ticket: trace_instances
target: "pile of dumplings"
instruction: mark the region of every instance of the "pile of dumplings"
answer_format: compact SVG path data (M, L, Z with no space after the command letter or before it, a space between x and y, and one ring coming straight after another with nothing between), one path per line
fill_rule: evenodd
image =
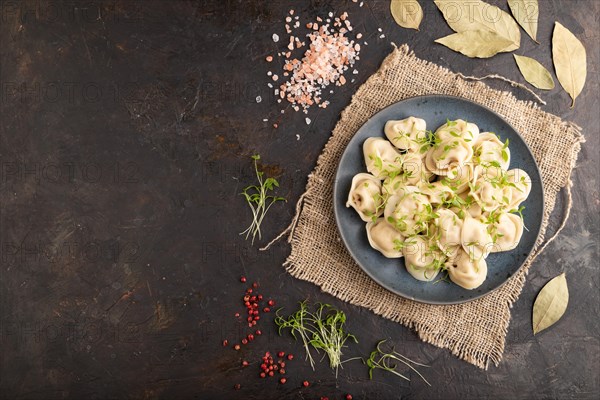
M370 137L362 144L367 173L358 173L353 177L346 207L354 208L366 225L366 233L371 246L389 259L404 257L407 271L415 278L422 281L432 281L441 271L445 271L452 282L466 289L475 289L485 281L488 269L486 258L490 253L512 250L519 244L524 228L520 204L527 199L531 189L530 176L520 168L509 169L510 161L509 141L503 142L492 132L480 132L477 125L460 119L446 122L433 133L429 132L423 119L411 117L401 120L389 120L384 127L385 137Z

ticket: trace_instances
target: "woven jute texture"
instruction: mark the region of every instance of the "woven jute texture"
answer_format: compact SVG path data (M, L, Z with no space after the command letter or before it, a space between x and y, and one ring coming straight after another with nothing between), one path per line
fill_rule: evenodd
M497 366L502 357L510 316L510 308L522 290L527 272L543 243L549 216L554 208L558 191L570 183L570 174L584 139L578 127L540 109L534 103L517 100L511 93L493 89L481 82L469 81L446 69L416 57L406 45L394 49L382 64L379 70L362 85L344 111L308 180L306 190L298 203L296 217L288 229L291 252L284 265L292 276L317 284L324 291L352 304L370 309L375 313L414 329L423 341L448 349L456 356L485 370L491 361ZM532 150L541 171L545 194L545 211L541 236L524 268L499 289L482 298L465 304L441 306L423 304L405 299L384 289L373 281L356 265L339 238L333 212L333 184L338 163L343 151L354 134L370 117L388 105L409 97L427 94L443 94L463 97L488 107L502 116L521 134Z

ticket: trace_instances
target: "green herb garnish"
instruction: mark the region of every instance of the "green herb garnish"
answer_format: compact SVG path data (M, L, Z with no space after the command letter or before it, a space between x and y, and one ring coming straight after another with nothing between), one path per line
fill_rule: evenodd
M273 191L275 187L279 187L278 181L274 178L263 179L264 172L258 170L258 160L260 160L260 155L257 154L252 156L253 161L258 182L258 185L252 185L244 188L241 194L244 196L252 212L253 218L252 222L247 229L239 234L245 236L246 241L252 234L252 245L257 234L260 240L261 232L260 227L265 216L272 205L278 201L286 201L285 197L279 197L267 194L269 191Z
M344 331L344 325L346 321L346 316L344 312L336 309L332 306L328 304L316 303L316 312L310 312L307 305L307 300L299 303L300 309L286 318L282 317L277 309L275 322L278 327L280 336L284 328L290 329L292 336L298 341L298 335L303 342L307 357L314 371L314 360L309 349L312 347L319 353L321 350L328 356L331 368L336 370L336 377L338 368L341 364L342 349L349 338L358 343L355 336Z
M375 350L371 353L369 359L365 362L369 368L369 378L372 379L372 372L376 369L381 369L392 373L410 382L410 379L396 370L397 365L392 363L398 361L406 365L420 376L430 387L432 385L425 379L421 373L414 368L411 364L413 364L417 366L428 367L427 365L421 364L411 360L408 358L397 352L392 348L390 352L382 350L381 346L386 340L381 340L377 345Z

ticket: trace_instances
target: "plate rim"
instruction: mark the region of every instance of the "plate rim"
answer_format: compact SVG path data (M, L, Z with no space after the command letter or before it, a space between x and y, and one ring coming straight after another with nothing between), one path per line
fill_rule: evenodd
M450 305L463 304L474 301L491 294L503 287L509 281L521 271L535 249L540 247L536 245L540 237L546 207L544 185L541 172L537 161L529 145L517 129L498 113L486 106L463 97L451 95L437 94L425 95L411 96L395 102L381 109L369 117L354 133L345 147L338 161L336 168L332 193L333 207L336 224L336 228L345 247L354 261L363 272L371 279L381 287L390 292L405 299L417 302L422 304L441 305ZM428 300L412 298L391 288L384 282L382 282L363 267L348 244L347 240L340 227L339 219L342 217L338 214L336 206L336 201L340 188L340 180L338 179L342 160L348 151L349 145L359 131L374 117L390 108L397 106L400 103L411 100L422 99L435 99L452 99L466 102L483 109L497 117L509 126L518 136L523 142L527 151L531 156L536 171L540 178L542 211L541 209L542 220L537 229L533 246L529 250L524 260L515 272L496 287L487 292L476 295L467 299L463 299L444 301Z

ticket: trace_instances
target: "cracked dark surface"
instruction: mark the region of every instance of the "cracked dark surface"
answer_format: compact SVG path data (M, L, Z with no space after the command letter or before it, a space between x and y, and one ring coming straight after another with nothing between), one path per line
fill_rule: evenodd
M503 362L485 372L456 359L450 352L421 342L411 330L321 293L315 286L289 277L280 266L290 250L284 242L263 253L237 235L247 225L249 214L239 192L254 177L249 155L259 153L268 172L280 176L280 193L290 201L274 208L264 226L264 243L288 225L307 178L340 113L360 84L373 73L391 48L390 42L409 43L418 56L466 74L480 76L497 73L522 82L511 54L501 54L489 60L471 60L432 43L434 39L451 32L431 2L421 1L426 13L420 33L398 28L388 13L388 1L371 1L362 8L349 1L117 1L104 2L1 1L0 34L1 125L0 239L3 247L0 274L0 399L215 398L339 398L351 392L355 399L531 399L562 398L595 399L600 395L599 196L599 92L598 1L542 1L538 46L524 35L519 53L532 56L548 67L552 66L549 44L554 20L560 21L581 39L588 51L588 80L574 110L561 86L541 95L549 104L541 108L581 125L586 138L573 175L573 209L565 230L534 263L521 296L514 306ZM372 382L360 362L348 363L336 379L324 362L314 372L302 360L302 348L287 336L278 337L268 316L260 322L264 335L239 353L220 345L225 337L234 344L239 327L233 313L242 312L240 274L260 283L262 292L288 309L301 299L333 303L348 314L348 327L361 342L347 351L348 356L366 355L380 338L390 338L404 355L431 365L424 373L434 386L428 387L416 378L409 382L376 372ZM290 4L303 18L347 10L354 27L364 33L369 45L363 47L355 82L337 90L329 108L309 113L313 123L307 127L303 114L287 110L283 116L266 85L269 66L262 59L276 50L270 34L280 33ZM569 310L555 326L534 337L531 331L531 308L536 295L546 281L566 270L571 294ZM266 351L292 350L297 357L288 367L288 384L259 380L257 362ZM252 363L248 369L239 368L242 357ZM528 93L512 89L519 98L529 100ZM299 389L304 379L311 381L311 388ZM493 87L508 89L503 83L489 82ZM242 383L240 392L233 391L233 383ZM507 10L504 1L489 1ZM378 39L380 26L387 38ZM550 230L558 224L556 212Z

